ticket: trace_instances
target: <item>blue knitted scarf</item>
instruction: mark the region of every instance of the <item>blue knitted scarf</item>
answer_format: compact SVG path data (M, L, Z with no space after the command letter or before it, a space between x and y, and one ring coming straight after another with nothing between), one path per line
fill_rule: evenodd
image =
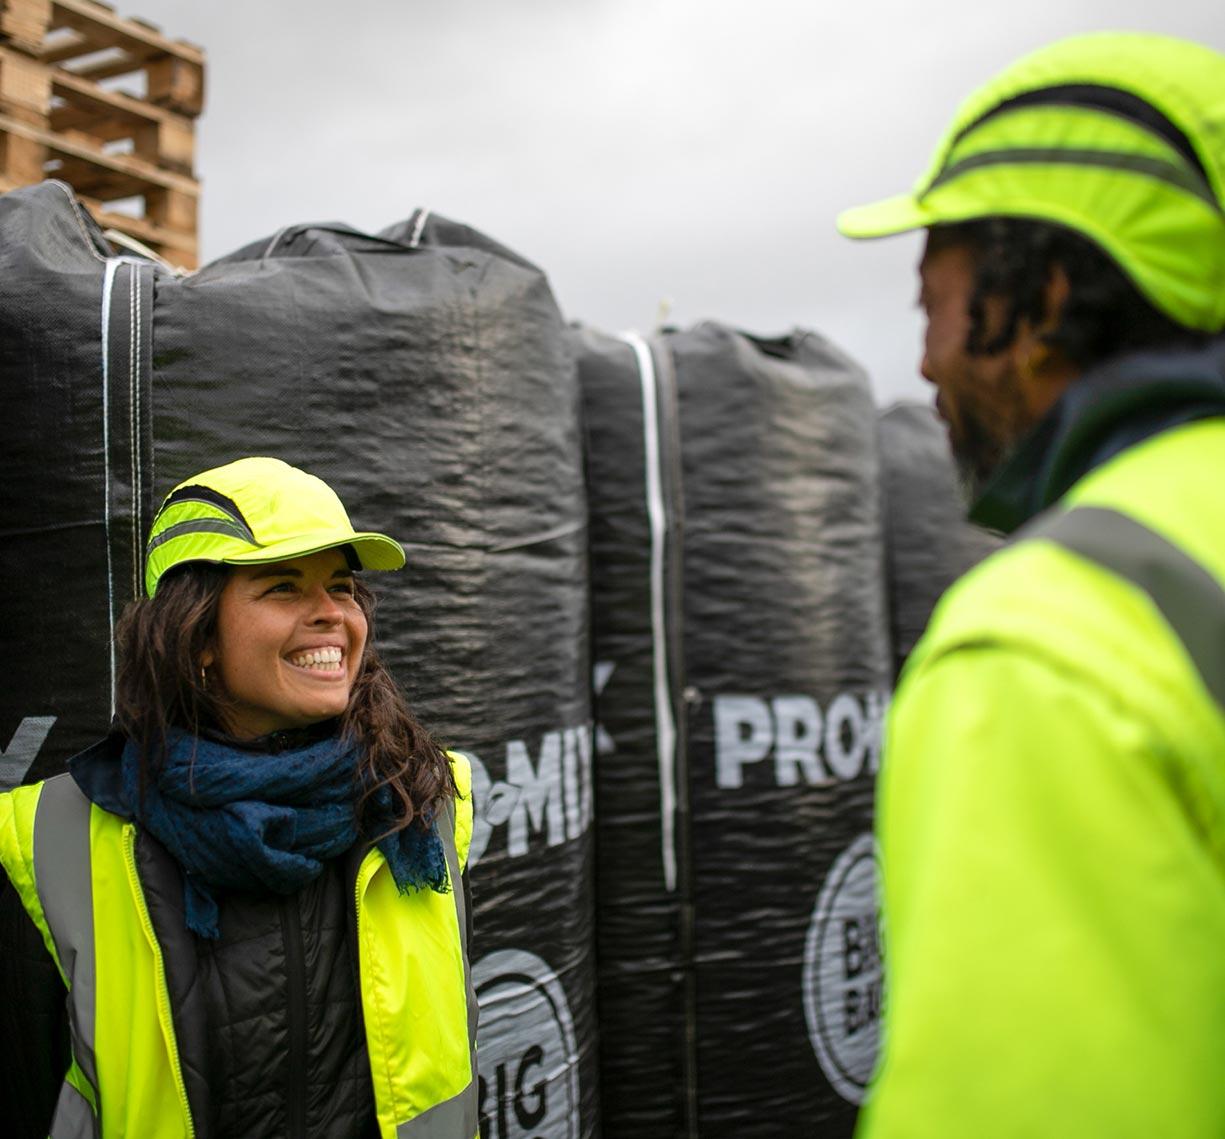
M140 794L139 748L129 740L122 755L121 784L129 813L169 850L184 870L186 926L209 940L219 938L217 891L295 893L321 874L324 862L349 850L359 838L355 807L359 789L356 773L360 748L335 736L275 754L254 753L172 728L162 769ZM377 842L400 891L428 888L445 893L449 888L445 856L435 821L426 832L415 824L392 833ZM376 834L389 829L395 821L392 794L384 785L365 807L365 823Z

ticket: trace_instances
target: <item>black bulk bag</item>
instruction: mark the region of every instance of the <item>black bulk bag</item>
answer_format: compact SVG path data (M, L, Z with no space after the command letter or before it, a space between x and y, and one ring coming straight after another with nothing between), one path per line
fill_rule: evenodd
M683 740L683 662L680 650L679 448L676 435L675 385L670 375L659 381L656 367L665 366L644 342L610 337L587 328L573 332L583 399L590 522L593 675L596 694L596 824L598 987L603 1134L606 1139L686 1136L695 1081L690 1030L693 1024L692 922L687 920L688 884L679 878L688 871L687 755Z
M150 373L147 347L133 331L151 312L153 266L115 258L97 226L63 183L50 182L0 195L0 365L5 407L0 463L0 571L12 585L0 602L0 632L6 660L17 662L0 694L0 790L60 773L67 759L105 733L112 711L111 634L122 607L140 590L141 556L151 508Z
M597 680L597 914L604 1126L608 1136L770 1136L820 1125L827 1135L849 1134L874 1058L880 975L876 936L871 807L888 673L874 409L863 372L823 338L803 331L769 341L705 323L643 343L582 333L579 339L592 517L593 646Z

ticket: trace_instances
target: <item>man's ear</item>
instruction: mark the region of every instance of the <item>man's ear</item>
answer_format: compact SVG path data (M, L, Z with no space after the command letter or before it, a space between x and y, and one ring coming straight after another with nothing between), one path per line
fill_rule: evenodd
M1040 337L1051 332L1058 326L1071 291L1070 281L1062 265L1055 263L1050 266L1044 290L1044 308L1043 317L1036 331Z
M1070 281L1062 265L1051 265L1043 295L1043 316L1036 325L1023 318L1019 323L1018 332L1011 347L1013 366L1026 404L1033 415L1038 418L1047 411L1080 372L1058 349L1050 346L1045 338L1058 327L1070 293Z

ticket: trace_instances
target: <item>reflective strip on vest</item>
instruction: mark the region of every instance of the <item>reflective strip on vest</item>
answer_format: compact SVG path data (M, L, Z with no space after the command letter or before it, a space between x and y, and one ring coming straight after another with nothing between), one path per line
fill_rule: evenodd
M454 839L456 808L454 800L448 800L445 809L446 826L442 828L444 848L455 905L463 959L466 1002L468 1013L468 1033L470 1060L470 1082L461 1092L449 1099L433 1106L411 1120L398 1125L396 1131L397 1139L468 1139L478 1134L478 1092L476 1058L476 1037L478 1009L471 972L467 931L467 919L458 853Z
M396 1131L397 1139L468 1139L476 1136L478 1128L476 1082L474 1077L473 1082L459 1094L430 1108L412 1120L398 1125Z
M1225 711L1225 590L1204 568L1168 540L1123 513L1103 507L1082 506L1038 522L1017 537L1047 539L1106 568L1143 590L1152 600L1182 644L1215 701Z
M35 814L33 860L40 904L53 937L64 976L70 987L68 1010L72 1054L79 1074L95 1092L93 1105L68 1079L63 1085L50 1130L51 1139L98 1135L98 1082L95 1050L96 1028L96 995L90 842L91 803L68 775L44 783Z
M61 1087L49 1133L49 1139L100 1139L99 1119L87 1099L71 1083L65 1082Z

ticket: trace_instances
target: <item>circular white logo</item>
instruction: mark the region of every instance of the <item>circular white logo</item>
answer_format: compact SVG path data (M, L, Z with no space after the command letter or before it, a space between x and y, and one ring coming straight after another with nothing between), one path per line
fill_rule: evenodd
M473 967L473 980L480 1008L477 1048L480 1139L580 1139L578 1053L572 1018L561 983L543 960L525 950L507 949L488 954Z
M876 895L877 864L875 846L871 834L861 834L838 856L826 877L816 903L806 939L802 986L808 1033L823 1072L836 1091L853 1104L862 1103L877 1057L882 990L879 919Z

